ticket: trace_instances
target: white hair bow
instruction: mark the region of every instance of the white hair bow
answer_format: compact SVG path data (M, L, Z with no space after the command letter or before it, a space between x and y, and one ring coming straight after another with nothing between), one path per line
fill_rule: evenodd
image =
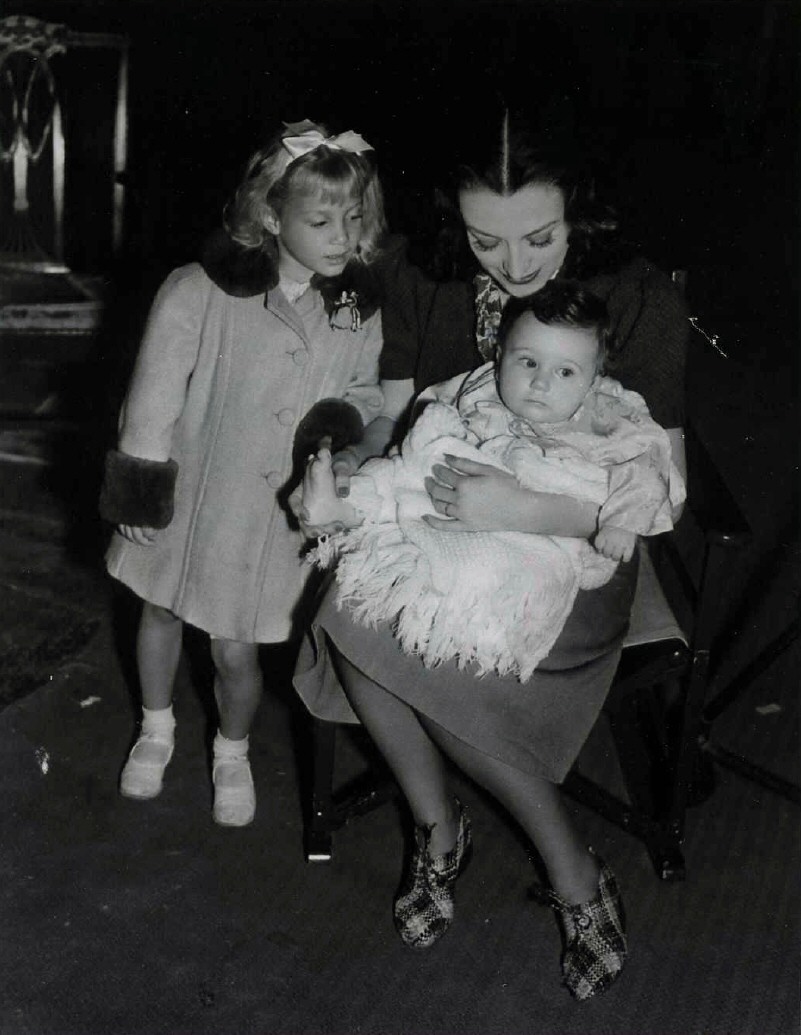
M374 149L361 136L353 131L347 131L336 136L324 137L314 123L308 120L297 123L284 124L287 132L282 138L281 142L289 153L291 161L322 146L347 151L353 153L359 153Z

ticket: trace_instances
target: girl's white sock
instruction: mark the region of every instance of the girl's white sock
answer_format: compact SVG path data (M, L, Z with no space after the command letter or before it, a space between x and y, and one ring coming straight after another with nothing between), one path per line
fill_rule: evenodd
M213 744L213 749L215 761L237 760L247 757L249 748L249 737L247 734L244 738L237 740L232 740L224 737L218 729Z
M142 732L156 734L161 739L171 739L174 733L175 723L172 704L163 709L154 709L142 708Z

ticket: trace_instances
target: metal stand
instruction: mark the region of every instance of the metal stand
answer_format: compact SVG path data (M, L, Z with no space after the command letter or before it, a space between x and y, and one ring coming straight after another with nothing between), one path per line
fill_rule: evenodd
M701 752L719 765L801 806L801 787L740 755L723 748L712 741L711 734L714 722L727 708L734 704L756 679L764 673L798 639L801 620L797 614L781 633L777 636L731 681L704 707L699 742ZM787 542L792 543L795 532L794 522L792 521L779 537L779 546L769 554L767 562L745 596L752 600L756 597L765 598L774 582L776 574L787 564Z

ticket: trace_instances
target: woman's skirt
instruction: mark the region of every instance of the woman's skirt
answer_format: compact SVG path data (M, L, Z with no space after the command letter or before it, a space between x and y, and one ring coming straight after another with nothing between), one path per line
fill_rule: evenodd
M301 648L293 684L312 715L324 720L343 723L359 723L338 680L332 648L371 680L472 747L519 770L559 783L565 779L600 712L616 669L629 620L638 567L636 553L633 561L620 565L612 580L598 589L579 592L573 610L553 648L527 682L491 674L476 678L469 668L460 671L453 662L427 669L418 657L403 653L387 624L372 629L353 623L346 605L338 610L333 577L321 588L319 608Z

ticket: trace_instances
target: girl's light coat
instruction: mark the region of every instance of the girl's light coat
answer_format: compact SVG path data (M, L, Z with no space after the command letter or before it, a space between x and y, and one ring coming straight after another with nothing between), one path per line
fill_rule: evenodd
M107 555L108 570L142 598L172 611L186 621L218 637L247 642L280 642L290 635L297 607L310 567L301 559L302 536L290 527L279 497L291 474L293 440L297 423L317 400L336 396L356 406L366 424L380 412L383 398L377 384L382 335L379 312L365 320L360 330L332 329L319 292L309 289L292 307L277 288L249 297L233 297L216 286L198 263L176 269L164 283L155 300L120 419L120 450L137 457L178 462L174 518L151 547L137 546L115 533Z

